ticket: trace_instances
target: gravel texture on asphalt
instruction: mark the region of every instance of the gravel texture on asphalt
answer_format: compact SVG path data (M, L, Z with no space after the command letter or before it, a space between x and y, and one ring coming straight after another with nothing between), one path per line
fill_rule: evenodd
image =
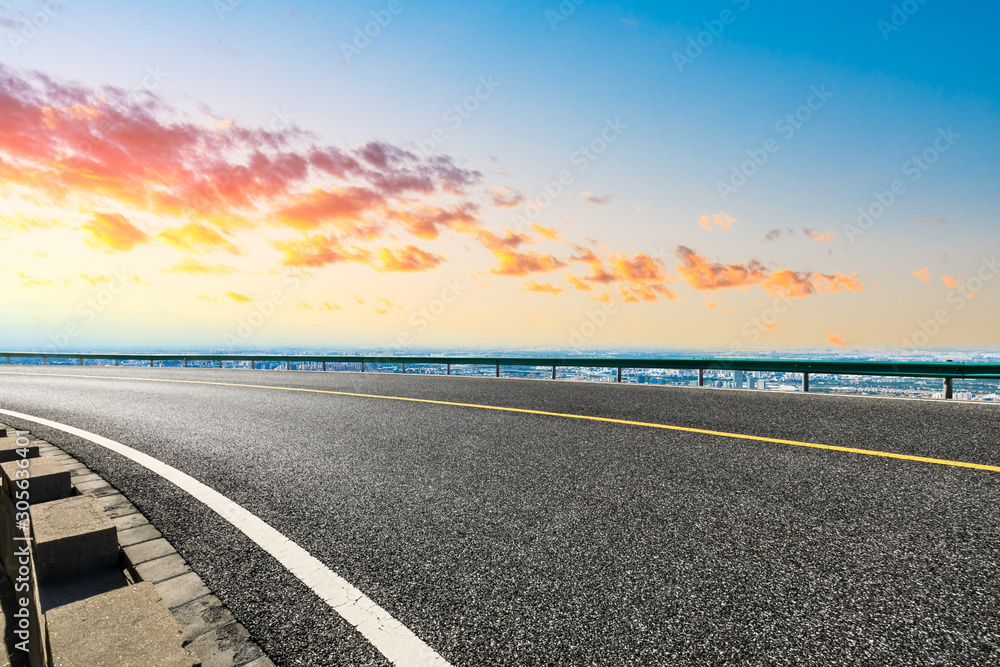
M629 425L453 406L230 386L141 382L130 377L285 386L473 403L598 416L1000 465L1000 405L633 385L381 374L133 368L7 367L0 369L0 406L69 424L118 440L184 471L258 515L371 597L454 665L828 665L1000 665L1000 473ZM57 431L20 423L73 454L127 495L172 543L279 666L388 664L364 639L282 567L212 512L155 475L111 452Z

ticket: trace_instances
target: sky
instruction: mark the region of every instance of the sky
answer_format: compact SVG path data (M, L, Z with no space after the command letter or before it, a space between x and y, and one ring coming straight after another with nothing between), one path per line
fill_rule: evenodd
M612 347L754 350L997 347L1000 316L997 212L1000 207L1000 55L992 44L1000 9L991 3L895 2L603 2L595 0L478 3L389 0L297 3L214 0L151 3L0 0L0 337L10 350L351 348L392 352L453 347L528 347L577 352Z

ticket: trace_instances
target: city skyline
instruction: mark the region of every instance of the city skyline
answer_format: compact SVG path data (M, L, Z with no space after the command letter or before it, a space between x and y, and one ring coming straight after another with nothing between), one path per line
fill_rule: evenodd
M221 0L136 9L120 3L9 3L0 10L0 213L6 342L17 349L197 348L344 347L399 350L469 346L779 350L783 349L996 348L1000 311L996 234L1000 58L987 47L993 7L974 12L918 2L767 7L746 0L702 4L567 2L474 7L448 2L426 7L403 1L257 5Z

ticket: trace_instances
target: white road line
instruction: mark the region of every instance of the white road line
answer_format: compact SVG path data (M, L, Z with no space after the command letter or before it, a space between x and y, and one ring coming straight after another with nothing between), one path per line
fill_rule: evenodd
M0 408L0 414L27 420L75 435L120 454L159 475L189 494L225 519L277 560L346 620L392 663L400 667L450 667L449 663L403 625L347 581L328 568L320 561L259 518L213 489L171 466L123 444L96 434L46 419Z

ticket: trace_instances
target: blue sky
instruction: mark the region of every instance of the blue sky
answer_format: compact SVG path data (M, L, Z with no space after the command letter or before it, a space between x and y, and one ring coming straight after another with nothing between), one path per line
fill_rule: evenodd
M619 301L625 314L594 336L593 344L689 345L743 341L742 326L782 294L801 305L754 343L764 345L897 345L980 266L983 253L996 248L1000 58L991 44L1000 9L985 3L764 3L748 0L701 3L512 2L479 4L452 2L390 2L266 3L201 0L148 6L121 2L66 3L55 18L14 48L30 3L5 4L3 63L20 77L44 75L98 95L102 85L136 88L154 71L164 73L153 94L164 103L160 124L185 118L257 129L285 117L318 144L354 150L375 141L412 151L421 144L480 177L465 195L478 208L473 228L452 230L420 248L443 260L395 274L376 268L369 281L362 265L314 262L324 289L300 296L306 305L387 299L398 305L387 313L342 312L334 319L271 321L253 341L295 343L304 328L319 341L333 328L345 343L406 332L415 311L453 274L481 279L482 298L468 299L419 342L443 345L461 340L566 346L567 332L597 304ZM178 305L158 319L122 304L105 326L171 331L168 342L210 344L268 289L234 265L215 288L171 288ZM531 221L558 232L562 251L544 249L561 269L511 269L484 252L482 228L501 235L562 170L572 171L572 185ZM273 261L274 229L182 214L176 219L88 196L87 202L49 203L70 218L84 207L113 210L152 239L175 223L206 225L248 251L240 256L272 271L300 260ZM1000 288L978 291L933 344L994 344ZM577 246L592 248L611 267L615 258L647 256L662 265L657 274L571 287ZM80 296L68 287L40 301L17 335L27 345L70 317ZM156 261L114 247L95 250L88 266L107 272L124 262L154 291L159 281L138 271ZM202 325L185 327L180 314L192 298L218 299L230 292L248 297ZM872 228L854 236L848 226L899 178L907 187ZM578 149L597 139L610 120L621 132L582 172L573 161ZM955 139L912 181L904 165L933 147L941 131ZM753 155L767 157L736 191L723 198L718 188ZM346 59L344 46L378 16L392 18ZM67 222L59 244L86 246L86 222ZM495 187L524 202L512 210L478 201ZM757 261L768 272L720 282L724 270ZM330 240L331 222L320 221L288 238ZM681 245L705 261L698 276L683 267ZM25 235L21 247L55 241L9 224L7 231ZM850 289L832 288L818 276L854 276ZM420 208L441 200L441 193L394 204ZM811 102L807 120L792 127L784 118ZM475 107L457 126L452 108L470 99ZM727 229L698 224L707 215L735 220ZM197 251L197 261L221 262L214 247ZM797 276L795 297L784 286L783 269ZM410 244L404 232L385 231L385 241ZM540 236L515 249L542 253ZM487 94L472 100L483 80L495 82ZM796 231L763 241L773 229ZM38 265L34 279L53 279Z

